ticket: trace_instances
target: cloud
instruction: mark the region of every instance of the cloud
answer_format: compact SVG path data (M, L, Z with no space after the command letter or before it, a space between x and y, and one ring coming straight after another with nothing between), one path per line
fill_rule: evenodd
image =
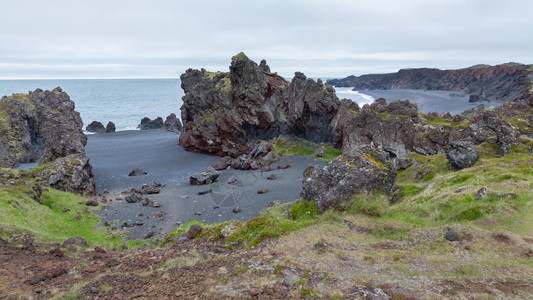
M176 1L164 0L142 1L94 0L89 2L58 0L3 0L0 16L0 78L70 77L174 77L189 67L202 67L226 70L231 56L243 50L253 59L267 58L273 70L286 74L302 70L314 76L340 76L373 72L389 72L405 67L421 67L457 68L479 63L495 64L510 61L533 62L533 41L530 37L533 19L524 16L533 15L533 2L514 0L502 1L482 0L462 1L457 0L353 1L275 1Z

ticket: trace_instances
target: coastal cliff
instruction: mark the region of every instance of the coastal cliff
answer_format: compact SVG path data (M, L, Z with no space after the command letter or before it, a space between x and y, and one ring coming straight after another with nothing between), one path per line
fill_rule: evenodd
M445 154L451 142L466 141L480 144L491 136L497 136L502 155L507 153L516 135L512 118L502 117L508 105L491 111L479 107L452 118L450 114L421 113L416 104L408 101L395 101L388 104L383 98L362 107L347 99L339 100L331 86L308 78L298 71L290 83L270 70L264 61L259 65L241 53L233 57L229 72L209 72L205 70L189 70L181 76L182 86L185 92L181 109L185 130L178 143L187 150L223 156L228 155L233 157L250 152L257 140L268 140L283 135L295 136L315 142L327 142L347 153L370 144L389 153L394 157L405 158L414 153L425 155ZM472 69L447 73L448 81L460 82L465 73L483 77L490 72L495 75L485 81L503 81L511 74L521 74L527 78L527 72L522 65L504 65L492 68ZM522 89L514 87L507 94L516 97L525 93ZM428 85L430 75L409 82ZM515 105L529 109L528 101L523 101ZM393 87L407 87L407 79L402 81ZM427 74L440 74L445 71L431 70ZM417 71L405 71L417 78ZM380 79L400 75L381 75ZM468 85L462 88L474 88ZM505 84L512 86L513 82Z
M410 89L456 91L479 96L482 99L513 101L527 99L533 87L533 66L514 63L493 66L479 65L464 69L450 70L445 70L425 68L411 69L403 69L395 73L381 74L372 74L357 76L352 75L345 78L328 80L327 83L338 87L352 87L356 90L399 89Z
M94 178L89 160L85 154L85 146L88 140L82 129L83 124L79 113L75 111L75 105L68 95L58 87L51 91L38 89L27 94L14 94L10 96L4 96L0 101L0 166L6 168L16 167L20 164L38 162L41 166L40 182L63 190L88 194L94 194Z
M341 139L333 134L331 123L338 109L340 102L332 86L326 86L320 81L309 80L303 73L296 73L291 83L275 73L270 73L265 61L259 65L249 59L243 52L232 58L230 72L210 72L190 69L181 75L182 87L185 93L180 113L186 129L179 139L179 145L190 151L220 155L229 155L234 157L252 150L250 142L257 139L268 140L283 134L295 135L316 142L329 142L337 145Z

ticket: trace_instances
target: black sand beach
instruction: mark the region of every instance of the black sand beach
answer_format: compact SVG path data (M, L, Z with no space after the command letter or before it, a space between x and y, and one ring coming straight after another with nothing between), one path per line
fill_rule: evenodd
M458 114L464 111L472 108L480 104L484 104L486 109L491 106L498 106L504 102L495 100L470 103L469 100L469 95L457 92L443 91L431 91L408 89L392 89L390 90L362 90L358 92L374 97L376 99L381 98L385 98L389 103L396 100L408 100L417 103L419 110L425 113L434 112L442 113L449 112L452 114Z
M144 207L139 203L128 203L124 200L110 202L98 212L108 222L120 227L125 223L143 225L128 228L132 238L139 238L151 231L164 234L173 230L181 223L185 223L191 219L204 220L208 223L228 221L233 219L246 220L254 217L273 201L288 202L296 200L301 192L302 173L309 164L325 164L325 162L308 157L293 156L282 159L279 163L273 165L274 170L268 172L233 170L222 171L218 180L211 185L193 186L189 184L188 179L191 174L202 170L221 158L212 156L187 152L177 145L179 135L162 130L148 130L144 131L127 131L110 134L99 134L89 135L86 150L95 173L97 192L102 193L106 190L111 194L134 188L140 188L142 184L158 181L166 185L159 194L148 195L163 206L159 208ZM129 177L128 173L135 168L139 168L149 171L147 175ZM291 168L283 170L276 170L277 164L292 164ZM266 186L270 192L263 194L257 194L258 190ZM277 180L266 180L271 173L276 173ZM211 192L200 196L197 192L211 188ZM239 206L243 210L239 213L233 213L234 206ZM238 179L235 183L227 184L229 178ZM162 211L162 217L149 217Z

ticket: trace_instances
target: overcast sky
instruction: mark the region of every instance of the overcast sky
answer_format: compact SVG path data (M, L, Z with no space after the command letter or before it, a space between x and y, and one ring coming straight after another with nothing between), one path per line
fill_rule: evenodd
M226 71L233 55L243 51L253 60L266 59L272 70L289 77L296 71L302 71L312 77L337 77L370 73L394 72L401 68L415 67L460 68L480 63L497 64L512 61L533 64L533 0L420 0L294 1L262 0L232 1L112 0L0 0L0 79L39 78L120 78L177 77L189 67Z

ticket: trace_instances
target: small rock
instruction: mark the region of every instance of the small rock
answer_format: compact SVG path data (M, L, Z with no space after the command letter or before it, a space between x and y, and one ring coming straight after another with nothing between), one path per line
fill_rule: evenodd
M128 175L129 176L137 176L144 175L148 174L148 172L144 170L137 168L135 168L135 169L131 171Z
M228 180L227 183L230 184L234 183L238 180L236 178L232 178Z
M202 227L198 225L192 225L187 233L187 238L189 239L193 239L202 231Z
M237 213L241 212L241 208L239 206L235 206L233 209L233 213Z
M275 173L270 174L267 178L269 180L275 180L277 177Z
M269 188L268 187L264 187L260 189L257 191L257 194L264 194L269 192Z
M323 157L325 154L325 147L321 147L316 153L316 156L319 157Z
M347 224L350 230L352 230L355 228L355 224L352 221L345 219L343 220L345 224Z
M99 289L96 287L91 287L90 290L90 292L94 294L98 294L99 293Z
M251 296L256 296L260 295L263 291L261 288L252 288L249 292Z
M325 249L327 247L327 243L326 245L325 241L320 241L314 244L314 249L321 250Z
M98 202L95 200L89 200L84 204L87 206L91 206L93 207L98 206Z
M202 190L198 192L198 195L202 195L212 192L212 189L205 189L207 190Z
M56 265L51 267L46 270L46 278L50 279L55 278L67 273L67 271L64 267Z
M128 194L125 198L126 202L129 203L134 203L142 201L143 199L140 195L133 193L132 194Z
M229 156L225 156L227 157L224 157L218 161L212 164L211 167L215 169L216 170L223 170L227 169L227 167L231 166L232 162L232 158Z
M278 165L277 168L278 170L287 169L291 167L291 164L286 164L284 165Z
M145 234L143 238L146 239L148 239L155 235L155 232L153 231L148 232L146 235Z
M445 236L448 241L457 241L459 240L459 236L453 229L449 229L446 233L446 236Z
M67 239L64 243L63 241L62 247L67 247L72 245L76 245L84 247L88 247L88 243L87 242L84 238L80 237L74 237Z
M204 171L196 173L191 176L190 175L189 181L191 185L200 185L209 184L217 180L217 179L220 175L220 173L213 168L209 167L204 170Z
M474 195L477 200L480 200L484 198L484 197L487 193L487 189L484 187L483 187L477 191Z
M63 249L62 251L58 246L51 248L49 252L50 254L55 256L58 257L63 257L64 255Z
M104 249L100 246L96 246L94 249L95 252L100 253L106 253L106 250Z

